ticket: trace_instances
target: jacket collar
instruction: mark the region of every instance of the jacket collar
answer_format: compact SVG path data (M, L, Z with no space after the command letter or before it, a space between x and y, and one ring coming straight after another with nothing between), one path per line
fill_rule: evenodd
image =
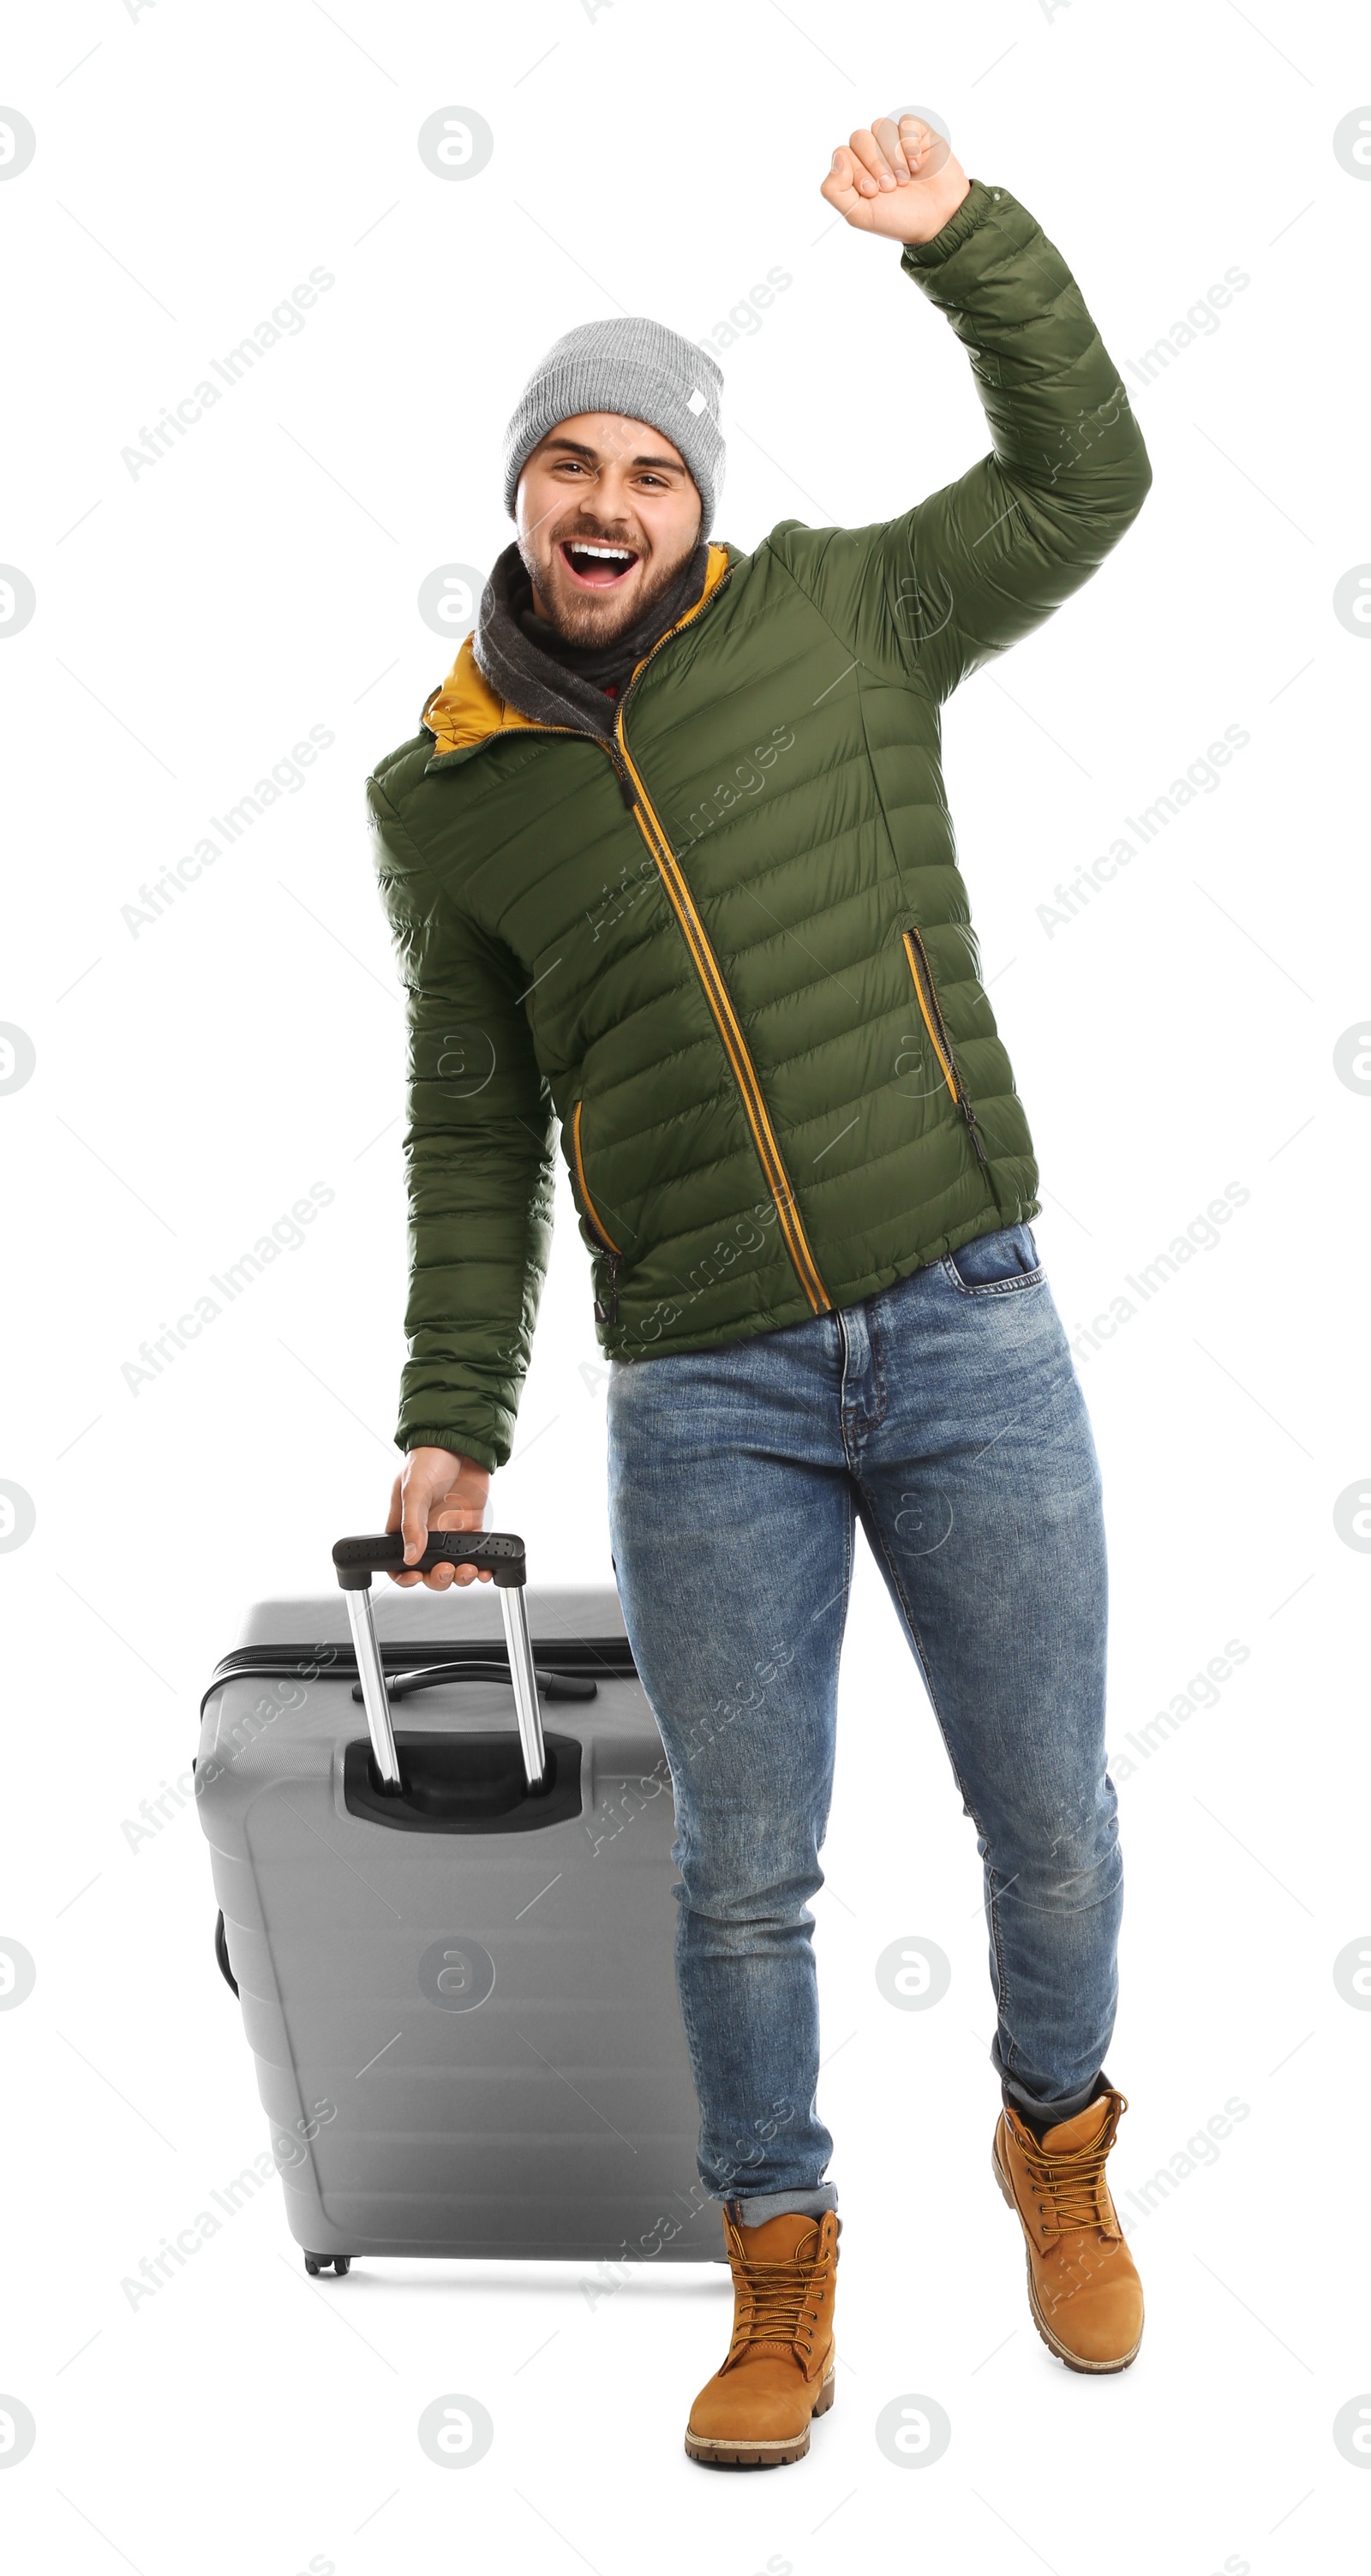
M420 715L423 726L435 737L429 767L453 754L474 752L494 734L513 729L548 730L516 708L492 687L475 662L472 635L467 635L444 682L427 700ZM705 583L700 597L666 632L671 635L694 617L713 595L729 567L729 547L710 542ZM632 677L644 666L639 662Z

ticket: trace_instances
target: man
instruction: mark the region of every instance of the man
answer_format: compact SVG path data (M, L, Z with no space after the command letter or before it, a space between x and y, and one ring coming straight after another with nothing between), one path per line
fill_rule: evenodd
M852 227L901 247L900 265L967 346L994 452L893 522L852 530L782 522L750 556L709 539L722 456L716 365L699 347L642 318L585 325L559 341L529 382L506 435L506 498L519 534L494 567L475 629L411 740L369 782L378 867L410 1001L411 1290L393 1527L413 1561L429 1528L481 1526L491 1472L506 1461L546 1264L557 1121L595 1270L598 1338L609 1359L610 1530L627 1631L670 1758L676 1810L677 1983L702 2117L698 2170L721 2209L737 2299L730 2353L692 2406L685 2444L698 2461L750 2467L797 2460L833 2394L837 2196L814 2094L819 2052L811 1914L833 1775L836 1680L857 1519L861 1519L919 1665L983 1859L1001 2096L993 2172L1024 2227L1032 2314L1050 2348L1077 2371L1115 2372L1138 2351L1143 2300L1104 2177L1123 2099L1103 2070L1114 2021L1121 1872L1104 1730L1106 1571L1098 1464L1081 1391L1028 1222L1040 1209L1031 1139L985 991L939 772L939 705L962 678L1037 625L1086 580L1141 508L1151 473L1124 391L1061 257L1009 191L968 180L942 139L912 116L879 119L837 149L821 194Z

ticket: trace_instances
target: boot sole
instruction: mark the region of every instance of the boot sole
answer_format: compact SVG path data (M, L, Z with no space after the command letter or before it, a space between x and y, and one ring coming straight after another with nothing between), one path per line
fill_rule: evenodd
M1085 2375L1113 2375L1130 2366L1140 2349L1142 2330L1130 2351L1116 2359L1105 2361L1088 2360L1071 2351L1056 2334L1044 2315L1039 2303L1026 2231L1024 2231L1027 2284L1030 2310L1040 2337L1051 2351L1069 2369ZM992 2168L1003 2197L1023 2228L1022 2219L1009 2181L1000 2163L997 2147L992 2142Z
M687 2455L700 2464L739 2468L766 2468L793 2463L807 2455L810 2445L810 2428L808 2424L801 2435L785 2440L768 2441L709 2438L694 2435L687 2429L684 2442ZM836 2393L836 2364L835 2360L830 2365L812 2412L811 2421L824 2414L832 2407Z

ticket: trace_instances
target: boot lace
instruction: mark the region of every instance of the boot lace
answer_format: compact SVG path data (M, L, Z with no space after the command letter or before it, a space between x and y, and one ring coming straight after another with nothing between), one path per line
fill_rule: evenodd
M776 2343L812 2352L814 2326L818 2316L818 2300L829 2265L829 2257L807 2260L763 2261L734 2256L734 2276L738 2294L738 2311L726 2367L740 2359L749 2347L761 2343Z
M1121 2097L1111 2104L1102 2128L1095 2138L1077 2149L1050 2151L1025 2128L1018 2129L1018 2142L1030 2183L1039 2202L1045 2233L1055 2241L1072 2232L1112 2226L1102 2197L1105 2165L1126 2101Z

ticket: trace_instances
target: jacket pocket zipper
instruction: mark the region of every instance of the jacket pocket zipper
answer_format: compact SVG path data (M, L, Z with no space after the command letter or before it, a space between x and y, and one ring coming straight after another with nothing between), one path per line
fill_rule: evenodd
M910 927L902 934L920 1011L951 1098L962 1113L979 1160L984 1166L988 1158L979 1126L958 1075L952 1044L934 981L926 947L920 930Z
M579 1194L587 1220L601 1247L600 1258L607 1294L595 1300L595 1313L598 1321L611 1326L617 1319L618 1280L622 1261L622 1252L609 1235L597 1212L586 1183L581 1140L582 1099L578 1098L574 1107L571 1132L573 1159Z

